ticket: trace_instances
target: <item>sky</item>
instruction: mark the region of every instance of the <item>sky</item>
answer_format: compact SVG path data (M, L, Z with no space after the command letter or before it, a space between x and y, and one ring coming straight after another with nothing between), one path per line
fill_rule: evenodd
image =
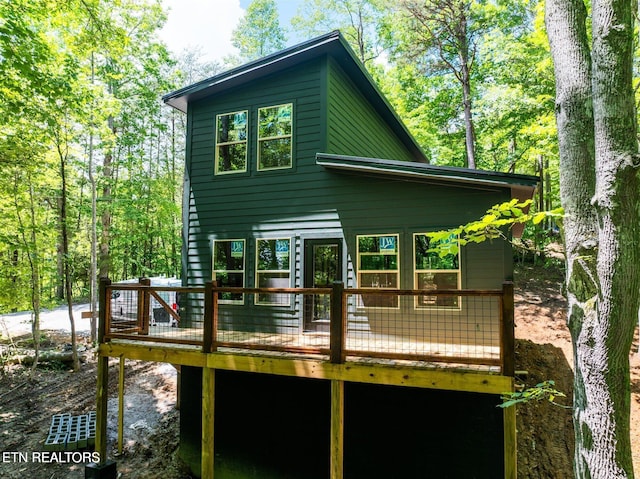
M200 46L203 59L209 61L220 60L226 56L235 53L235 49L231 46L231 35L239 20L244 14L251 0L162 0L165 10L168 10L168 20L159 35L173 53L179 54L184 48ZM287 31L290 27L290 19L295 15L302 0L276 0L277 5L280 16L280 25ZM286 38L291 39L292 34L288 34Z

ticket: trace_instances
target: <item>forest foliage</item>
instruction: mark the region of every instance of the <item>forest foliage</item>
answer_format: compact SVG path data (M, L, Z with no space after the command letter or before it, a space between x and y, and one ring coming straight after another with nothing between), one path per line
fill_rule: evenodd
M94 275L107 275L114 280L157 275L180 276L182 186L186 117L161 103L160 96L244 61L268 54L284 46L287 38L304 39L339 28L434 165L467 166L471 150L476 168L540 175L543 184L533 212L558 207L558 154L554 118L554 84L541 2L522 0L452 2L449 18L435 18L427 2L364 0L304 0L290 25L280 25L276 14L278 1L255 0L235 30L232 42L240 51L222 64L204 62L196 49L172 54L158 36L167 14L158 2L147 0L0 0L0 212L4 221L0 233L0 312L34 308L34 287L43 305L59 302L64 296L64 265L70 270L73 297L87 297ZM63 248L61 220L69 239L66 253Z

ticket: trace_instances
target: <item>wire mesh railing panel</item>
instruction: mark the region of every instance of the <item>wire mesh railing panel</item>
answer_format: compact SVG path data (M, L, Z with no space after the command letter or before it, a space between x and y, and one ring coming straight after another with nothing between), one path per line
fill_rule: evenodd
M499 295L460 296L448 297L446 301L425 301L419 292L410 292L377 294L378 298L372 303L370 294L347 292L347 328L345 349L348 355L396 358L410 358L429 361L458 362L477 364L496 364L500 361L501 321L501 304ZM370 306L370 304L384 304L385 306Z
M152 287L134 283L122 284L117 283L106 289L109 302L107 310L106 327L105 333L107 338L126 338L140 340L179 344L201 345L203 336L202 329L202 314L198 317L196 312L203 309L199 304L203 303L203 288L186 288ZM188 310L190 314L181 314Z
M201 346L205 352L230 348L247 350L328 355L332 362L343 362L346 356L388 359L405 359L425 362L504 367L512 355L512 313L507 313L505 292L500 290L482 291L459 290L449 291L396 290L386 289L345 289L340 285L328 288L224 288L208 283L206 287L154 287L143 284L120 284L107 285L103 303L106 307L106 340L115 338ZM504 317L510 317L509 326L505 328Z
M233 293L231 288L215 289L218 295L217 325L215 347L231 347L262 350L319 353L328 353L329 345L329 316L330 294L326 292L318 294L292 289L266 290L262 289L244 289L242 293Z
M109 310L110 314L110 327L108 333L123 333L133 334L139 332L143 326L138 320L139 296L138 291L130 289L117 289L115 288L110 290L110 306Z

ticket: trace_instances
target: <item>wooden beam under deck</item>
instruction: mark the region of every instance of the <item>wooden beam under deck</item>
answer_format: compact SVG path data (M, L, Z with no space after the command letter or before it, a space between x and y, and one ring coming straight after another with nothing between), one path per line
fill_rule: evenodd
M497 394L513 390L514 378L489 373L446 368L435 369L367 362L363 363L347 361L341 364L334 364L325 359L263 356L222 352L202 353L200 349L146 345L114 342L100 344L99 357L124 357L128 359L168 363L180 365L208 368L329 380L458 391Z

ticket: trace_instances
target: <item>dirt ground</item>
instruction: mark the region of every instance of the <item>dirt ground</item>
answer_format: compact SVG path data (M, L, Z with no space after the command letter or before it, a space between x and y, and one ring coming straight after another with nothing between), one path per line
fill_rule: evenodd
M26 367L4 363L0 354L0 478L5 479L24 478L45 479L84 478L84 463L74 463L72 456L66 463L36 461L31 457L33 451L42 451L52 415L62 413L83 414L95 409L96 363L92 350L81 336L84 361L79 373L70 372L66 366L59 364L40 368L30 376ZM177 373L171 365L126 361L126 404L123 453L119 455L116 444L118 363L112 359L110 370L109 431L109 449L116 460L121 478L150 478L185 479L189 477L175 457L178 441L179 412L175 408ZM547 379L555 380L557 389L567 394L567 398L558 398L557 402L570 406L572 393L571 344L565 321L565 302L560 292L561 274L559 270L527 266L520 266L516 278L516 369L522 372L517 380L527 388ZM572 477L573 432L571 410L543 402L518 407L518 477L524 479L563 479ZM632 439L634 443L634 463L636 471L640 471L640 355L632 354ZM61 349L70 338L55 332L47 332L46 348ZM28 347L28 338L11 338L16 345ZM5 340L0 343L0 353L11 347ZM27 461L12 453L27 453Z
M566 405L571 405L573 374L572 349L569 332L566 325L566 302L561 293L562 273L558 268L547 268L527 266L516 267L515 287L516 359L516 370L528 372L517 379L528 388L546 380L554 380L558 390L566 394L567 398L558 398L556 402ZM572 410L545 402L531 403L517 408L518 448L518 477L525 479L563 479L573 477L572 467L574 446ZM638 351L637 332L631 354L631 428L634 468L636 474L640 473L640 355Z

